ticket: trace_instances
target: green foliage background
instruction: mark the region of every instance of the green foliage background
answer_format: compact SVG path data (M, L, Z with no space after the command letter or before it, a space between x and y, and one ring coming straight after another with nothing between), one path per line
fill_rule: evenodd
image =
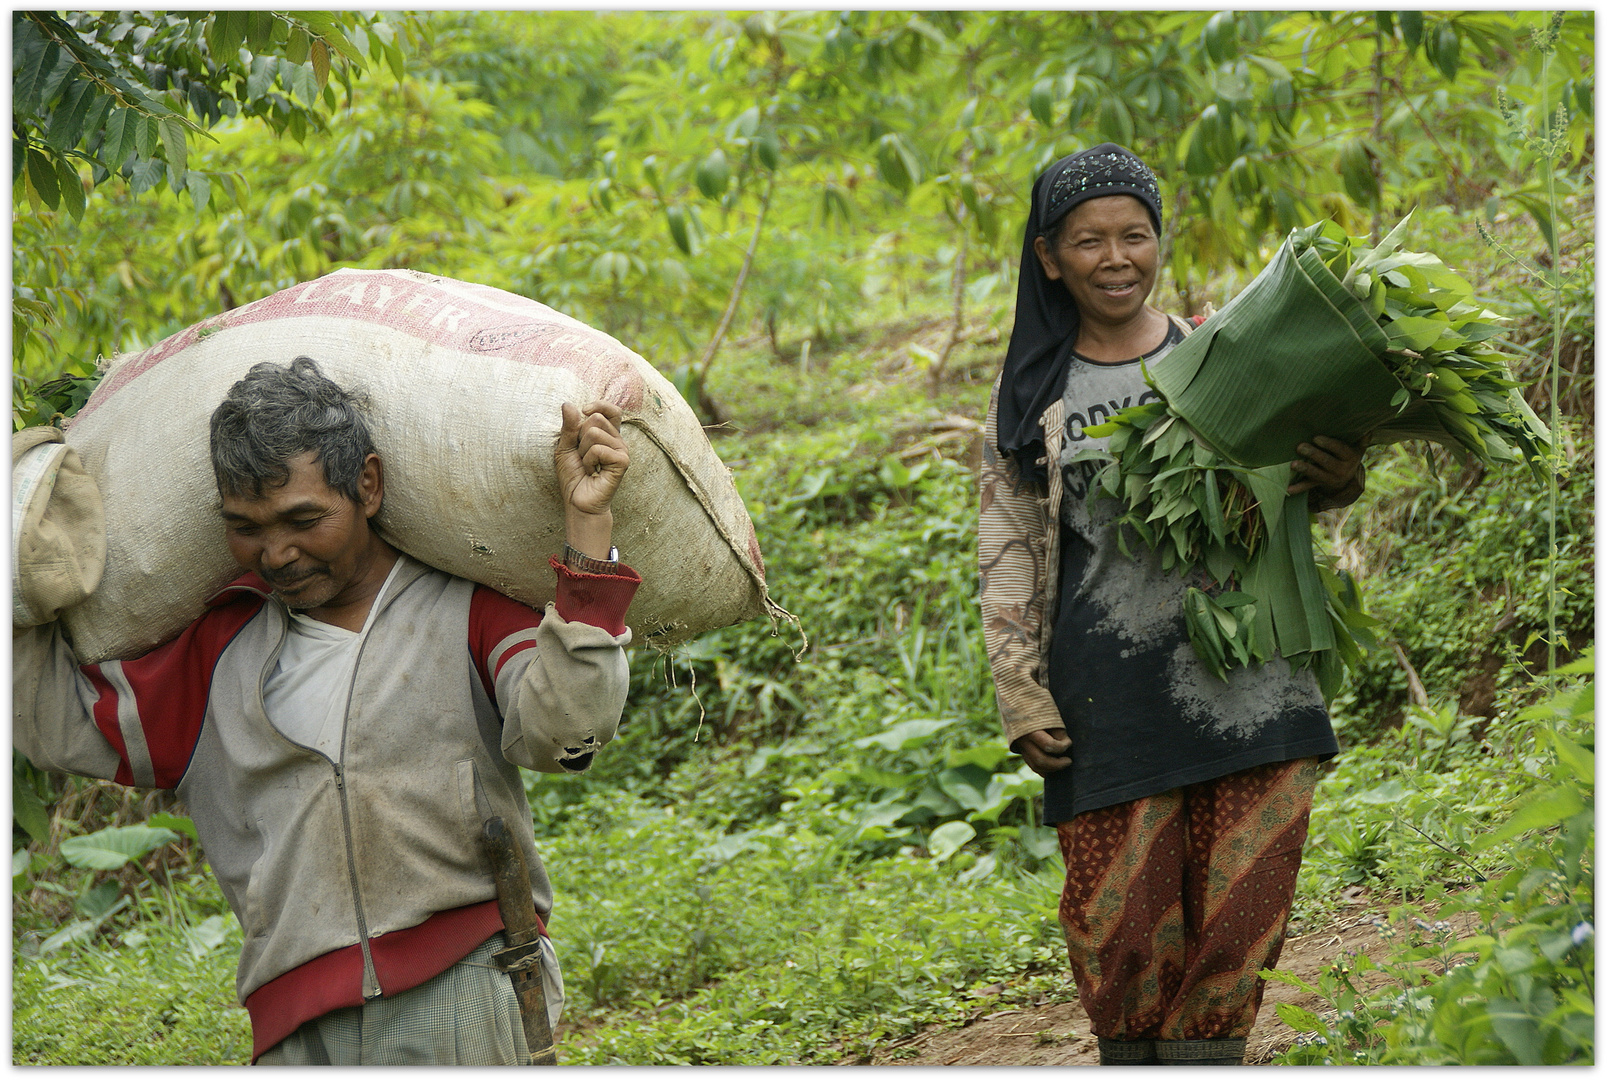
M1035 801L1041 783L1002 746L976 611L974 475L980 420L1009 328L1018 240L1033 174L1057 155L1112 138L1155 165L1167 197L1166 271L1156 302L1184 314L1235 294L1291 227L1329 216L1357 234L1415 208L1411 242L1469 275L1486 304L1507 311L1533 406L1549 404L1550 302L1476 239L1475 219L1524 253L1561 240L1564 292L1562 403L1570 462L1558 518L1565 660L1592 637L1593 46L1588 15L1570 14L1546 81L1522 34L1539 13L881 12L284 14L238 26L232 13L68 17L73 30L154 103L118 106L158 125L124 157L29 36L38 25L14 15L14 88L22 167L13 173L14 423L45 422L80 403L97 358L141 349L204 317L343 266L410 267L516 290L609 331L660 366L703 411L755 519L775 596L807 633L755 623L710 634L665 658L638 651L622 735L586 777L528 779L532 810L560 900L553 927L571 993L566 1061L606 1063L825 1063L877 1053L925 1023L1071 995L1054 909L1062 868ZM1373 456L1365 501L1317 530L1362 588L1383 640L1332 706L1346 748L1320 788L1294 929L1322 926L1356 885L1380 905L1473 904L1491 945L1466 945L1485 964L1406 1016L1388 1002L1334 1007L1393 1025L1387 1046L1320 1016L1295 1060L1589 1059L1588 1042L1523 1034L1576 1028L1578 986L1589 984L1589 846L1549 821L1489 847L1479 844L1560 766L1547 731L1593 746L1578 703L1530 714L1545 653L1546 492L1530 476L1459 469L1440 456L1395 448ZM14 841L14 1059L55 1063L243 1061L250 1041L230 980L239 934L170 800L49 776L17 763ZM1497 84L1528 114L1562 101L1575 116L1554 215L1517 148L1498 137ZM145 823L182 835L107 869L74 862L72 838ZM1498 1022L1462 1016L1469 980L1515 1004ZM196 129L175 143L158 105ZM153 65L186 73L158 88Z

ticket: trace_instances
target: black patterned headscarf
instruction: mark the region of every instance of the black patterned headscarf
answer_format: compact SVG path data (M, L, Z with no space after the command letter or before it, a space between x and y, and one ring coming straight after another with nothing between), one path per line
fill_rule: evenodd
M1137 156L1117 144L1105 143L1056 161L1035 181L1020 264L1014 326L1004 362L996 421L999 452L1014 455L1020 475L1042 486L1048 475L1037 459L1044 454L1041 415L1064 391L1071 353L1078 335L1079 312L1064 283L1047 278L1033 244L1077 205L1090 199L1126 193L1145 204L1158 235L1161 228L1160 192L1156 176Z

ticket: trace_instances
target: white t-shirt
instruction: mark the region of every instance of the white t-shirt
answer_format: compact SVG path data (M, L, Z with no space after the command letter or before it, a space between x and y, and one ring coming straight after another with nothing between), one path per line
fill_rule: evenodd
M289 739L339 761L345 716L357 657L391 583L402 563L398 558L373 601L361 631L354 632L291 610L289 631L275 667L264 684L264 706L270 722Z

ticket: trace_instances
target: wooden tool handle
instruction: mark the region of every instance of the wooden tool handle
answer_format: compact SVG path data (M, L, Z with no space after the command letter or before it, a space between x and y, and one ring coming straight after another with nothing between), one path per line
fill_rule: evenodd
M522 945L534 940L541 933L541 923L533 902L528 871L523 854L515 838L500 817L492 817L484 823L483 838L494 872L498 902L506 936L510 946Z

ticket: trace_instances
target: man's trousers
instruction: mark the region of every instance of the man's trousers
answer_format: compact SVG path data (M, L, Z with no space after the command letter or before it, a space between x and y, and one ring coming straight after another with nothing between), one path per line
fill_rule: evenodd
M390 998L381 998L361 1006L340 1009L302 1024L294 1033L258 1057L258 1065L525 1065L529 1057L518 1004L509 976L492 965L491 954L506 947L505 934L498 932L457 964L420 985ZM550 944L544 950L543 976L547 991L550 1020L555 1026L563 1004L562 982Z

